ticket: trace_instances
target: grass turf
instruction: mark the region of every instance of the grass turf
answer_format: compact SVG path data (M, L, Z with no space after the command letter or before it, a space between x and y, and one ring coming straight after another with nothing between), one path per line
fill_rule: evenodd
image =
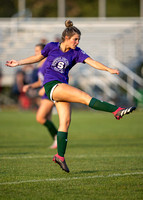
M0 200L48 200L56 199L85 200L89 199L106 200L110 200L114 199L119 200L132 200L143 199L143 125L142 121L143 117L143 112L137 111L123 118L119 121L114 118L112 114L100 112L84 111L73 111L72 116L72 122L69 130L68 145L66 155L66 161L71 172L68 174L61 170L59 166L52 161L52 157L57 152L48 148L51 144L52 140L45 127L35 122L35 112L7 111L1 111L0 114ZM53 115L53 120L58 126L58 115Z

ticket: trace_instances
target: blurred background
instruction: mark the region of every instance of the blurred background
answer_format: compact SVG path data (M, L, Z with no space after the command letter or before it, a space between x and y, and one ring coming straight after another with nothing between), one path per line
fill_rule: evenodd
M39 99L37 90L33 90L28 93L22 93L22 85L32 83L38 79L36 71L37 65L20 66L15 68L9 68L5 66L6 61L13 59L19 60L35 54L34 49L36 44L41 43L45 44L52 41L60 41L61 34L65 27L63 22L67 19L71 19L75 25L80 29L82 34L79 46L94 59L112 68L117 68L121 71L119 76L109 74L109 73L92 69L89 65L77 64L70 72L70 84L79 88L87 92L92 96L118 105L127 106L132 104L136 105L140 108L143 108L143 0L69 0L9 0L0 2L0 109L7 107L16 107L22 109L37 109Z

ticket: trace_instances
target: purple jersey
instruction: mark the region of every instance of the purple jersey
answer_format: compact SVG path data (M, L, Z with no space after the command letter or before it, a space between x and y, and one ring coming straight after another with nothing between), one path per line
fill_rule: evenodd
M38 71L38 77L41 81L43 86L44 79L45 69L45 67L43 66L39 68Z
M61 82L64 83L68 83L68 75L69 71L75 64L80 62L84 64L84 60L89 57L87 54L78 47L74 48L76 49L71 49L67 52L62 52L60 49L60 43L56 42L51 42L50 44L49 42L41 52L42 55L47 58L43 65L45 72L43 85L48 82L56 80Z
M38 71L38 77L41 81L43 86L44 78L45 70L44 66L43 66L39 68ZM40 98L45 99L49 99L46 94L46 93Z

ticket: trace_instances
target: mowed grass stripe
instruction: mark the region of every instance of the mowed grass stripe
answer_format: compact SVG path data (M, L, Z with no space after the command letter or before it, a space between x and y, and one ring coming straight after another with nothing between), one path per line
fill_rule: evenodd
M128 157L143 157L143 155L140 155L137 154L133 155L73 155L75 156L69 155L68 157L68 155L65 157L70 158L91 158L91 157L93 158L104 157L102 158L106 157L104 158L109 157L109 158L116 157L114 158L119 157L123 157L121 158ZM31 156L14 156L8 157L10 156L6 157L0 157L0 160L6 160L21 159L33 159L37 158L35 159L40 158L40 159L43 158L51 158L54 156L52 155L35 155Z

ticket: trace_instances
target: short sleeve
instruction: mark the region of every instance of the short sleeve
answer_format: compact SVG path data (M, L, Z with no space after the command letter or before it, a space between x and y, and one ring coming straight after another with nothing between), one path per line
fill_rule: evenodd
M78 48L77 50L77 54L75 60L76 64L77 63L79 62L84 63L84 60L89 57L89 55L85 53L82 49Z
M52 43L48 43L44 48L44 49L41 50L41 54L45 57L47 57L51 49Z

